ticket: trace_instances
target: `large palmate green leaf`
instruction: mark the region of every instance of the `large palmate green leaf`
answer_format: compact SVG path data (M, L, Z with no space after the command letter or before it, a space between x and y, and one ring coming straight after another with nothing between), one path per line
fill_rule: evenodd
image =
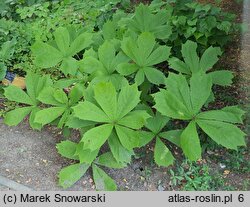
M137 8L136 6L135 14L132 19L128 22L128 27L132 30L138 33L149 32L153 33L156 38L162 39L166 39L170 36L172 32L172 28L169 23L168 15L168 11L164 10L159 11L155 14L151 11L149 6L142 4L140 4Z
M143 144L142 146L147 144L149 142L154 138L156 138L156 141L154 149L154 159L157 165L166 167L174 163L174 158L171 152L167 147L161 140L161 138L165 139L175 144L179 142L181 133L180 130L165 131L163 130L169 120L169 118L160 114L158 111L154 116L148 119L146 124L145 126L149 131L143 131L141 134L141 141Z
M170 74L166 80L167 90L162 90L154 95L156 103L155 108L164 115L172 118L185 120L189 120L199 112L202 107L206 102L210 95L212 86L210 77L208 76L197 73L192 76L190 80L190 87L188 84L186 78L182 75Z
M19 124L29 113L30 115L29 122L32 128L35 129L41 129L42 125L38 123L35 122L34 118L36 115L40 110L39 106L40 102L38 98L40 91L49 86L53 84L49 76L41 76L37 74L29 72L26 77L25 80L27 92L26 93L21 89L15 86L8 86L5 90L4 94L7 99L11 101L14 101L18 103L28 105L28 106L15 109L11 111L6 113L5 119L5 123L11 126L15 126Z
M78 65L78 61L72 57L89 46L92 42L92 35L89 33L84 33L80 34L76 37L70 36L71 32L69 28L59 27L54 33L54 38L55 44L46 43L39 41L35 43L32 47L32 51L35 56L35 64L40 67L44 68L48 68L56 66L58 64L60 64L60 70L66 75L68 74L75 75L77 71Z
M93 53L92 55L87 55L79 62L81 71L90 74L91 79L92 83L96 84L100 82L112 82L114 86L119 90L126 81L126 79L121 75L116 72L117 66L121 63L125 62L129 59L121 52L117 53L116 55L117 52L114 45L109 41L105 41L99 48L97 54Z
M52 122L56 120L58 121L57 124L58 128L62 128L67 122L72 112L71 107L75 106L78 102L83 96L83 94L82 89L78 90L78 87L84 88L85 87L80 84L76 84L71 90L69 94L67 95L63 89L57 88L54 86L46 87L39 93L38 100L47 105L49 105L49 107L41 110L38 112L34 118L35 122L40 124L43 126Z
M154 95L154 98L156 103L155 108L163 115L176 119L191 121L181 134L176 130L176 135L180 134L180 139L173 140L171 137L171 133L169 134L163 132L158 135L161 137L166 138L169 136L168 140L181 147L186 157L187 157L191 160L198 160L201 156L201 149L198 132L197 131L197 125L210 137L219 144L231 149L237 149L238 146L245 146L244 136L246 135L236 126L232 124L237 123L242 123L242 116L244 112L235 106L231 107L226 107L220 110L214 110L202 112L200 111L207 101L211 93L212 83L211 77L201 73L194 73L190 80L190 84L188 84L186 78L182 75L170 74L166 81L167 89L161 91Z
M184 44L183 43L182 48L181 52L184 60L184 62L181 60L175 57L169 59L169 64L171 68L179 72L190 76L191 74L198 73L204 73L209 72L208 74L212 79L213 84L215 84L223 86L227 86L231 84L232 83L233 73L230 71L222 70L210 72L209 71L218 62L219 58L217 57L221 56L222 53L219 47L210 47L206 50L204 52L200 59L197 53L197 43L196 43L189 40Z
M145 76L150 82L158 85L164 83L165 77L163 73L155 68L154 65L158 64L167 60L170 54L170 47L164 46L158 46L152 33L144 32L139 36L137 40L135 40L131 37L124 39L121 44L121 48L126 55L130 58L133 63L122 63L118 65L117 71L121 74L127 76L136 73L135 78L136 84L140 85L144 82Z
M138 130L144 126L146 122L146 119L150 117L145 110L132 110L138 105L140 93L135 85L127 85L121 88L121 91L118 93L112 83L104 83L102 82L94 86L93 94L94 98L94 102L86 101L78 104L77 106L73 107L74 115L81 120L91 121L98 125L88 130L83 136L82 141L84 144L84 148L93 151L98 149L108 140L111 150L115 159L119 162L124 162L128 160L127 157L132 155L133 148L138 147L140 142L140 138Z
M70 109L68 105L68 98L63 90L54 88L51 86L52 87L47 87L42 90L38 97L38 100L45 104L53 106L48 108L43 109L38 112L37 113L34 120L35 122L40 124L43 126L52 122L58 118L61 117L61 119L58 124L58 128L62 128L63 124L66 122L67 116L70 112L69 111Z
M192 106L192 102L190 90L186 78L180 74L178 75L174 74L170 74L166 81L166 83L168 90L162 90L154 95L156 104L155 107L160 113L164 115L172 118L186 120L190 120L192 117L194 113L193 107ZM212 89L208 89L209 91ZM194 96L193 99L195 98Z

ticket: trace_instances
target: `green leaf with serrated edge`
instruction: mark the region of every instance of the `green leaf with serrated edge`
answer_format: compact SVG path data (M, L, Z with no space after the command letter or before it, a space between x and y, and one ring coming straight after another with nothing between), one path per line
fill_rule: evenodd
M127 164L118 162L117 161L114 157L112 153L110 152L106 152L108 153L105 153L101 155L97 158L95 162L96 162L96 164L111 168L119 169L123 168L127 166Z
M182 50L181 50L183 58L184 58L185 62L189 67L190 71L191 70L193 74L194 73L198 71L199 71L199 58L196 51L197 49L197 43L193 42L189 40L184 44L182 46Z
M76 117L83 120L98 122L109 122L110 120L106 114L98 107L94 104L90 102L86 101L83 101L85 102L80 103L72 108L74 112L75 116Z
M36 92L36 87L40 77L41 78L43 77L39 75L34 73L29 72L29 74L28 72L25 78L25 84L27 89L27 93L34 103L38 102L36 100L38 94Z
M143 85L143 83L145 79L145 74L143 70L141 68L136 74L134 80L135 78L135 82L139 87L142 83Z
M34 129L41 130L42 126L42 124L37 123L33 120L35 120L35 115L36 117L37 111L38 113L41 109L37 107L34 107L31 112L29 118L29 123L32 129Z
M171 68L179 72L184 74L188 74L191 75L191 72L189 68L186 64L187 63L185 63L177 58L173 57L168 60L168 61L170 68Z
M58 50L55 48L54 47L42 42L36 42L31 48L32 52L35 56L35 59L34 63L38 66L44 68L49 68L54 66L59 63L62 59L63 58L63 54Z
M108 20L106 23L104 23L102 30L103 36L105 40L110 40L114 38L115 38L116 34L116 27L117 27L115 22L113 21Z
M79 157L80 163L87 163L91 164L95 159L97 156L99 152L99 149L92 151L88 149L87 150L84 146L84 143L81 143L81 142L77 145L75 155L77 155Z
M52 122L59 117L65 112L66 108L64 107L51 107L46 109L40 110L40 111L36 113L36 116L34 122L42 124L43 126Z
M111 84L113 83L98 83L94 88L94 97L100 106L106 114L111 120L114 120L116 118L117 110L117 93L115 87Z
M226 107L220 110L212 110L204 112L202 112L196 116L197 119L212 120L217 121L221 121L231 123L238 123L242 124L243 123L242 116L243 116L245 112L238 107L236 106L228 106L230 107Z
M116 125L115 124L115 128L118 136L121 143L126 149L131 150L139 145L140 141L140 136L138 131L135 131L131 129L122 126Z
M150 55L154 48L156 43L155 40L155 38L152 33L148 32L145 32L138 36L137 43L138 48L140 53L140 57L136 57L137 61L137 64L141 66L145 66L146 62L147 64L147 59Z
M213 46L210 47L206 50L205 51L202 56L200 60L200 68L204 71L206 71L212 68L219 59L218 56L220 56L222 53L221 49L218 47L211 47Z
M157 85L164 84L165 76L162 72L157 69L150 67L146 67L144 68L143 69L143 70L145 74L145 75L149 81L149 82Z
M136 33L146 32L150 32L154 34L156 38L162 39L166 39L171 35L172 31L172 29L170 25L168 25L168 11L163 10L159 10L158 13L154 14L152 12L148 6L146 5L141 4L135 9L135 14L132 20L128 21L128 27L133 31L138 32Z
M59 184L64 188L68 188L70 187L80 179L86 172L90 166L89 164L83 163L81 164L74 164L66 167L62 169L61 170L59 173L58 178L59 176Z
M114 89L119 90L127 84L127 79L123 76L119 74L114 74L116 73L109 75L104 75L96 77L91 81L91 84L95 85L100 83L107 82L112 83L112 85L116 88Z
M63 105L65 105L56 100L56 97L55 99L54 94L57 89L54 88L50 86L49 87L45 87L40 93L37 99L41 102L45 104L57 106Z
M60 155L69 159L75 160L79 160L79 157L76 155L75 155L77 147L77 143L75 143L71 141L67 140L68 141L63 141L57 144L56 146L57 150Z
M183 131L184 130L169 130L171 131L161 132L158 136L161 138L163 138L171 142L177 146L180 147L180 138Z
M139 141L138 148L142 147L148 144L155 136L156 135L152 132L144 131L140 131L138 132L139 134L139 139L140 137Z
M147 32L143 32L135 41L132 37L124 39L121 44L121 48L126 55L132 59L134 63L126 69L127 64L125 63L119 66L117 70L122 74L130 74L134 72L138 71L135 77L135 81L138 85L142 84L146 75L149 81L158 84L163 83L164 75L159 72L155 71L150 71L148 70L144 71L144 68L150 68L154 65L164 61L168 59L170 52L170 48L165 46L159 46L155 48L156 44L155 38L152 33ZM136 66L131 66L135 64ZM137 65L139 67L137 70Z
M66 88L79 81L77 80L79 79L61 79L57 81L56 81L53 86L56 88L62 88L60 89Z
M48 79L51 79L47 76L41 76L37 74L30 72L28 72L25 78L25 81L27 93L32 100L33 100L33 102L37 104L39 102L36 100L39 94L46 84L48 87L50 84ZM38 91L39 90L41 91Z
M79 69L81 72L91 74L95 72L96 71L100 72L99 71L103 70L103 68L102 63L95 58L91 56L88 56L78 62L79 68Z
M106 69L111 69L112 60L115 58L116 52L114 45L107 41L106 40L103 44L103 45L100 46L98 50L98 54L100 62L104 65ZM112 72L114 71L110 71L108 72Z
M62 61L60 68L61 71L66 75L70 74L71 75L76 75L77 70L79 66L77 60L71 57L66 57L68 58L63 58Z
M109 68L110 73L115 71L116 69L117 71L118 65L121 65L119 64L124 63L130 60L129 59L121 50L114 58L111 63L110 66L110 70Z
M234 76L232 71L224 70L220 70L218 71L214 71L207 74L212 78L213 85L214 84L222 86L230 86L233 82L233 80Z
M190 80L190 93L192 104L193 113L195 114L199 112L203 105L205 104L209 97L211 93L212 89L212 83L211 78L206 75L202 75L198 73L194 74L193 74Z
M146 66L150 66L155 65L162 62L166 61L169 57L170 56L170 52L171 48L166 46L159 46L158 48L153 51L147 59L146 62Z
M100 191L116 191L117 187L113 179L107 175L104 171L97 166L93 164L92 166L93 172L93 176L95 185L97 190Z
M140 54L137 46L135 41L131 38L124 38L121 43L121 48L124 53L130 58L134 61L132 62L137 62L137 56L138 58Z
M152 131L154 134L158 134L164 127L167 124L169 120L169 118L160 114L161 113L157 112L154 117L152 117L148 119L147 118L147 122L145 126L145 127Z
M195 161L201 158L201 149L200 142L196 127L196 123L193 121L188 124L188 125L184 130L181 135L180 140L180 144L183 151L186 157L192 161Z
M65 57L66 56L69 49L70 41L70 35L67 29L67 28L60 27L55 30L54 35L57 46L62 53L63 53Z
M109 146L114 157L118 162L125 163L130 163L131 159L131 156L135 154L134 153L132 150L128 150L124 147L122 145L118 137L115 132L112 132L108 140Z
M205 133L217 143L229 149L232 149L237 150L238 145L239 146L246 146L245 139L244 140L245 133L240 130L239 128L232 124L219 121L197 119L197 123Z
M121 74L125 76L132 74L139 70L140 67L138 65L129 63L122 63L117 66L117 71Z
M172 154L162 141L161 141L159 137L157 137L156 140L156 142L154 150L154 159L157 165L166 167L173 164L174 160L174 158Z
M17 126L31 111L33 107L23 107L21 108L17 108L6 113L4 121L4 123L10 126Z
M100 148L106 141L110 135L112 131L113 127L111 124L105 124L91 129L86 132L83 137L81 141L82 143L83 141L85 145L84 146L92 151L93 151Z
M117 112L117 118L122 118L136 107L140 101L140 93L138 90L137 86L135 84L133 85L127 85L122 88L120 92L118 97Z
M191 101L190 92L189 86L185 76L184 76L180 74L177 75L173 73L170 73L168 77L165 81L166 87L168 91L172 91L170 92L175 95L186 107L191 114L192 112L192 105Z
M124 117L117 122L117 124L125 126L129 128L136 129L140 129L145 125L146 121L150 116L146 111L137 110L129 113Z
M175 95L170 92L165 90L161 90L161 91L155 94L154 95L155 103L156 103L154 107L155 108L163 115L176 119L186 120L190 120L192 117L192 115L186 107Z
M30 105L34 105L35 104L32 100L21 88L11 85L6 88L5 87L4 95L8 100L17 102L18 103L22 103Z
M75 38L71 44L70 43L70 48L67 55L72 56L78 53L91 45L93 41L92 38L92 34L88 33L83 33L81 34Z
M70 128L77 129L82 128L88 126L93 126L97 123L90 121L82 120L78 118L73 115L69 116L69 117L66 123L65 122L65 126L66 126Z
M71 113L70 109L66 108L66 109L62 115L57 125L57 129L58 128L62 129L65 124L67 121L67 120Z
M53 96L57 102L58 101L60 103L65 104L69 101L68 100L66 93L61 89L55 89L53 95Z
M68 96L69 97L69 101L70 105L72 105L77 103L82 99L85 88L86 87L82 84L76 84L71 90Z

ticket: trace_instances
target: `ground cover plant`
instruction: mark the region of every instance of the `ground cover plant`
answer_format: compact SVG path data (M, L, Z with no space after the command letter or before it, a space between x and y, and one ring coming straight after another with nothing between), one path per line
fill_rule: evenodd
M0 72L2 79L6 70L5 63L11 59L12 54L25 54L26 58L20 57L11 62L26 65L26 92L15 86L9 86L4 89L5 98L16 103L18 107L5 114L4 123L11 126L16 126L28 115L31 128L41 130L45 125L52 124L68 134L74 129L82 133L79 142L65 140L56 145L59 155L74 161L71 165L64 168L58 174L60 185L65 188L70 187L82 177L90 167L97 190L117 190L116 182L104 171L108 168L122 169L131 163L136 149L152 145L154 149L154 162L159 166L167 167L175 163L174 146L183 152L184 156L192 162L202 159L202 137L211 138L214 142L228 149L236 150L240 147L246 146L245 134L239 126L243 123L244 111L237 106L229 106L218 109L211 109L210 104L217 102L214 93L214 84L225 87L232 85L233 73L227 70L214 70L214 66L218 61L224 50L224 46L230 39L238 27L233 21L234 17L213 6L187 2L181 5L179 1L164 2L155 0L149 5L140 4L133 7L126 1L103 1L100 5L87 0L88 9L81 8L81 2L66 1L50 3L46 2L18 8L19 17L35 31L24 45L25 50L14 51L13 47L19 47L14 39L3 44L0 54L2 68ZM83 15L54 24L67 9L76 9L75 15ZM51 18L49 14L55 10L53 24L44 25L43 18ZM194 183L185 189L198 189ZM10 17L4 17L2 21L11 22ZM225 43L221 41L221 37L226 35ZM99 12L100 7L105 12ZM177 120L182 124L175 124ZM29 19L34 18L34 23ZM33 28L39 28L38 32ZM203 190L208 186L202 186Z

